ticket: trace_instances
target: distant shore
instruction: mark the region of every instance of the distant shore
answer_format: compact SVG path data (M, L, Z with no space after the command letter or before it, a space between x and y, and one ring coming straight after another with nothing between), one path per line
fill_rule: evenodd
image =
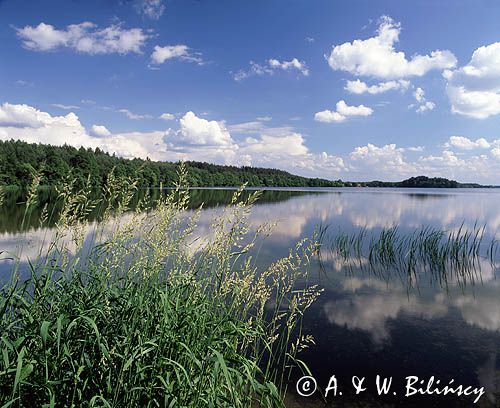
M35 178L39 186L53 186L62 184L70 177L75 188L91 188L99 191L105 184L110 174L120 177L124 176L137 180L137 186L141 188L156 188L171 187L175 185L179 163L153 161L149 159L127 159L110 154L99 149L77 148L68 145L56 146L41 144L31 144L18 140L0 141L0 185L3 189L17 187L24 189L32 185ZM242 166L219 165L203 162L186 161L188 182L191 187L214 188L225 188L245 185L257 188L313 188L336 187L387 187L410 188L494 188L494 186L475 183L464 183L440 177L415 176L401 181L354 181L332 180L299 176L279 169Z

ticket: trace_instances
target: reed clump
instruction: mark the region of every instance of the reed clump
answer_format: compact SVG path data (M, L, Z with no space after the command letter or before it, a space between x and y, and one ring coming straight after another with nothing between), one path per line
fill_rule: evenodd
M197 237L197 223L201 210L188 211L189 191L186 187L186 169L181 165L178 186L167 195L160 197L151 211L127 211L137 185L132 180L111 176L101 200L91 199L90 189L74 193L71 181L59 187L60 212L46 216L57 217L56 232L34 259L15 259L10 282L0 289L0 407L282 407L288 371L298 360L297 353L313 341L311 337L300 332L302 314L320 294L318 287L306 285L309 260L317 246L313 239L300 241L287 257L276 261L264 270L256 270L252 249L261 236L268 233L267 226L251 229L247 220L259 192L241 201L241 189L236 192L231 203L213 222L210 237ZM84 216L98 205L107 206L101 219L88 226ZM31 206L37 201L35 185L28 198ZM30 273L29 279L21 279L22 269L27 263Z
M457 282L461 285L473 284L481 280L481 268L486 264L495 272L497 268L498 252L498 242L495 237L489 240L485 240L485 226L480 226L476 224L471 228L466 228L463 223L457 229L448 231L433 227L425 226L417 229L410 233L401 232L398 227L383 228L378 234L369 234L364 228L353 234L339 233L331 236L324 226L320 233L323 250L327 250L339 259L349 268L368 268L372 272L383 277L393 273L403 276L410 286L418 282L420 274L429 273L431 278L444 287L452 280Z

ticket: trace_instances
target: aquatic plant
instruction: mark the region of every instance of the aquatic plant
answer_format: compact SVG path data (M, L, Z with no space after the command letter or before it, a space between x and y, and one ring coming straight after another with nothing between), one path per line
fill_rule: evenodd
M494 237L489 243L485 242L485 226L480 226L476 223L472 228L466 228L464 224L460 225L457 229L449 231L429 226L424 226L411 232L401 232L397 226L383 229L379 233L368 234L365 228L353 234L341 233L327 233L325 227L321 234L322 252L328 251L348 267L369 268L372 273L386 277L392 273L397 273L407 281L410 286L418 282L419 274L428 272L432 278L437 280L442 287L446 286L449 280L453 279L463 286L481 280L481 265L485 260L495 272L496 269L498 242Z
M59 187L60 212L45 215L57 218L55 234L35 259L15 259L10 282L0 289L0 406L5 407L248 407L253 406L282 407L288 369L298 362L297 353L312 342L312 338L300 331L303 313L320 294L318 287L306 285L308 265L316 245L314 239L301 240L286 256L260 271L255 265L252 249L261 236L270 233L267 225L251 230L247 219L259 193L254 193L241 201L242 188L235 192L232 201L212 223L210 236L197 237L197 224L201 209L188 211L189 191L186 187L186 169L181 165L177 187L167 195L159 196L152 211L128 210L136 185L133 180L118 177L112 172L101 200L91 198L90 190L75 191L71 179ZM86 214L102 202L107 206L102 219L89 225L85 220ZM24 261L28 265L30 277L22 280ZM31 203L37 198L34 187Z

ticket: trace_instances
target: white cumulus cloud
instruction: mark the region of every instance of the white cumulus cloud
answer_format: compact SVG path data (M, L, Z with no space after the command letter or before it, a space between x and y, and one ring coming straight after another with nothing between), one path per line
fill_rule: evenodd
M474 140L461 136L451 136L440 153L435 153L435 146L426 146L427 156L416 157L418 153L424 151L424 146L400 147L393 143L380 146L372 143L355 147L350 154L340 156L323 151L319 153L309 149L306 137L291 126L271 127L267 121L257 121L227 125L222 121L209 120L199 117L189 110L175 124L175 128L142 132L112 133L105 126L95 124L87 130L75 113L57 116L28 105L3 103L0 107L0 140L14 139L34 143L96 148L128 158L138 157L166 161L192 160L240 166L245 165L277 168L306 176L350 180L401 180L410 176L423 175L445 177L462 181L470 181L497 184L500 171L500 139L489 141L483 138ZM340 103L337 114L352 114L358 111ZM475 149L482 149L479 155Z
M101 125L93 125L91 128L91 132L94 136L99 137L104 137L109 136L112 134L111 133L105 126Z
M191 49L187 45L181 44L176 45L172 45L162 46L156 45L152 54L151 55L151 62L157 65L162 64L166 61L170 60L177 59L184 61L193 62L202 65L203 61L200 54L191 52Z
M405 53L401 51L396 51L394 44L398 43L401 30L401 25L388 16L383 16L380 21L376 36L363 40L359 39L334 46L329 56L325 56L332 70L342 70L358 76L368 76L386 79L394 79L425 75L429 71L435 69L443 70L455 67L457 61L453 53L447 50L439 50L433 51L428 55L416 55L407 60Z
M273 75L277 70L290 71L294 71L299 73L304 76L309 76L309 70L306 63L295 58L293 58L289 61L286 60L280 61L276 59L270 59L265 62L266 63L260 64L250 60L250 68L247 70L240 70L233 75L233 80L240 81L252 76Z
M467 65L455 70L448 70L443 73L447 81L447 92L451 105L451 109L453 113L467 116L479 119L483 119L500 114L500 41L486 46L481 46L473 52L471 59Z
M24 48L36 51L51 51L62 48L69 48L81 53L92 54L109 54L116 53L120 54L137 53L141 53L141 50L149 36L140 28L124 29L121 24L115 24L104 28L100 28L95 24L91 22L83 22L79 24L68 25L65 29L58 29L51 25L42 22L37 26L27 26L16 29L18 37L22 39Z
M466 137L460 136L452 136L449 138L449 142L447 146L451 146L462 150L485 149L490 148L490 144L486 139L482 138L477 139L474 141Z
M207 120L199 117L191 111L188 111L180 120L180 130L175 136L175 141L182 144L195 145L224 146L229 146L234 144L230 134L221 122Z
M316 113L314 117L316 121L328 123L335 122L341 122L345 121L348 117L361 116L369 116L373 113L373 109L370 108L363 105L355 106L350 106L346 104L344 100L339 100L336 105L336 111L328 110L321 111Z
M296 70L305 76L309 76L309 71L304 61L300 61L296 58L291 59L293 60L287 61L280 61L276 59L269 59L268 62L269 66L273 69L292 70Z
M416 104L413 104L409 105L409 108L415 108L416 112L419 113L423 113L427 111L433 110L436 106L434 102L430 101L427 100L425 96L425 92L422 88L418 87L414 91L413 95L416 101Z
M52 117L47 113L38 110L25 104L17 104L3 103L0 108L0 126L6 127L29 128L38 128L44 126L44 124L51 121Z
M350 155L351 160L357 161L359 160L365 163L370 163L375 164L382 163L386 166L401 166L406 165L403 156L404 149L397 148L396 144L390 144L380 147L370 143L366 144L368 145L357 147L353 150Z
M19 139L34 143L45 143L57 145L61 145L65 143L73 144L72 141L77 141L86 146L94 146L92 139L86 132L79 120L78 116L71 112L64 116L53 116L48 113L27 105L16 105L5 103L0 108L0 126L7 134L9 138Z
M400 90L404 91L408 89L411 84L409 80L395 80L391 81L383 82L370 86L364 82L357 79L353 81L348 80L344 89L351 93L356 94L362 94L366 93L371 94L378 94L386 92L392 90Z
M144 158L148 156L160 159L156 152L158 148L158 143L164 136L165 132L152 132L148 134L129 134L125 136L117 134L111 134L104 126L94 125L89 133L84 127L75 113L71 112L63 116L55 116L27 105L19 105L4 103L0 108L0 137L5 140L10 139L21 140L31 143L40 143L60 146L67 144L75 147L98 148L127 158L140 157Z
M170 121L175 119L175 115L170 113L164 113L160 115L159 118L164 120L166 121Z
M292 134L286 134L282 136L272 136L264 134L258 139L252 138L250 137L245 140L244 151L257 155L281 155L286 148L286 153L291 156L298 156L308 154L308 149L304 143L304 139L302 135L298 133L294 133Z

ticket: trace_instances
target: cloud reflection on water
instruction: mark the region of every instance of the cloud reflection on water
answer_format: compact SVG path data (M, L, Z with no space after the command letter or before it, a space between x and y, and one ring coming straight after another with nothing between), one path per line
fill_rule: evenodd
M418 288L409 291L403 279L395 274L384 277L370 274L367 259L355 260L350 267L339 257L333 256L325 259L325 269L321 271L314 270L320 285L326 288L316 315L308 317L316 322L319 329L315 336L326 335L333 326L349 329L353 335L369 336L375 348L391 348L392 329L399 323L422 319L443 331L442 344L449 345L451 340L446 338L446 329L438 326L443 319L458 319L463 328L465 337L481 330L485 342L497 340L500 329L500 284L498 280L498 262L496 273L487 260L481 259L481 280L464 288L454 276L449 276L447 290L435 285L424 275L418 283ZM344 189L339 192L295 196L283 201L256 205L250 217L252 226L278 221L273 234L268 238L260 253L266 261L284 255L300 238L311 235L318 224L329 225L334 229L349 233L365 228L371 231L396 225L403 231L411 231L425 225L455 231L462 223L471 228L475 222L486 225L486 235L499 238L500 214L498 207L500 192L478 190L435 192L427 194L397 190ZM45 249L54 233L52 229L42 228L28 232L25 236L4 233L0 235L0 250L11 252L22 251L23 259L35 259L41 246ZM497 354L490 356L477 370L478 380L493 392L498 385ZM193 252L205 243L212 233L211 222L214 215L220 213L221 209L211 208L203 211L194 238ZM113 222L103 232L102 239L117 225ZM130 221L131 214L126 214L121 221ZM96 227L90 222L89 231Z

